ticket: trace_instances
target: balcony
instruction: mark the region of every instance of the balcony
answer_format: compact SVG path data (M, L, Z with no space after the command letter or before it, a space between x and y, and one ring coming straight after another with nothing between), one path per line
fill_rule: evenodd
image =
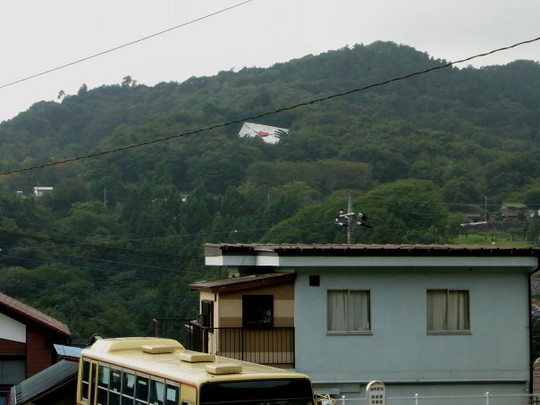
M279 327L259 329L253 329L238 327L215 327L211 328L203 326L196 322L169 318L170 319L155 319L153 326L153 335L156 336L173 338L179 340L185 347L189 349L256 363L286 368L294 368L295 364L295 332L294 327Z

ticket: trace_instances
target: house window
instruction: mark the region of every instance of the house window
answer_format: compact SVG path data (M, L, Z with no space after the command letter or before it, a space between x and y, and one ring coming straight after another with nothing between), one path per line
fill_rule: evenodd
M0 385L10 385L17 384L25 379L25 361L24 357L15 355L11 356L0 356Z
M242 298L242 307L243 327L248 328L271 328L273 325L273 295L244 295Z
M318 275L310 275L309 278L309 286L318 287L320 286L320 276Z
M439 289L437 290L427 290L427 331L433 333L457 333L470 331L469 316L469 292L466 290L449 290Z
M366 333L371 331L370 310L370 291L366 290L329 290L327 298L327 312L328 332L332 334Z
M205 327L211 328L213 327L214 309L214 302L210 300L202 300L201 303L201 312L202 318L200 324Z

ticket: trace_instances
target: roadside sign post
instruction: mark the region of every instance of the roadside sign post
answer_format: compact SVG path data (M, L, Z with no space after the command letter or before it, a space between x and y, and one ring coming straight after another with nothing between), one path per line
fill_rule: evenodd
M366 388L366 395L367 405L386 405L386 399L385 386L383 382L379 381L371 381Z

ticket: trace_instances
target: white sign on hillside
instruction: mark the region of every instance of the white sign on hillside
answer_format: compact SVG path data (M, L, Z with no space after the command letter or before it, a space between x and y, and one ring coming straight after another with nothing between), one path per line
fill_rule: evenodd
M260 137L265 143L275 144L279 142L281 136L288 133L289 129L282 128L266 125L254 123L245 122L242 127L238 135L240 137Z

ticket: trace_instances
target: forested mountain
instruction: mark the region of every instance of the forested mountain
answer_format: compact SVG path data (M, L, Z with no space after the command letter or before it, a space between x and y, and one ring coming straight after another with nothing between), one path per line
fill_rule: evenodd
M89 89L83 84L77 95L67 95L57 102L39 102L13 119L0 124L0 241L1 255L0 290L66 322L81 342L95 332L110 336L148 333L152 317L193 317L197 312L195 295L189 291L188 283L220 274L204 267L202 251L205 242L345 242L347 233L333 222L339 208L346 207L349 191L354 197L354 209L368 214L372 228L361 228L355 234L355 243L440 243L452 241L464 213L483 212L486 197L493 212L504 200L540 206L539 154L540 148L540 64L528 60L478 69L449 67L384 84L380 83L445 64L409 47L384 41L305 57L265 69L250 68L148 87L127 75L119 85ZM273 146L258 138L238 138L237 133L245 120L290 129ZM31 196L33 186L53 186L55 190L41 197ZM523 231L535 236L539 229L536 219Z

